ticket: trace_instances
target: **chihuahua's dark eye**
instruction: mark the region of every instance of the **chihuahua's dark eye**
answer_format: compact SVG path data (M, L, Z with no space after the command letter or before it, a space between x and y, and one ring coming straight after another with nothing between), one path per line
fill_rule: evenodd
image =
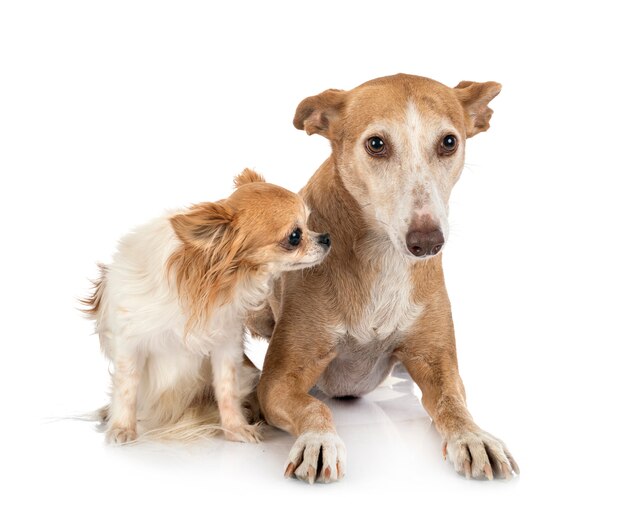
M451 155L456 151L458 144L457 138L453 134L448 134L442 138L439 149L439 153L442 155Z
M294 247L296 247L300 244L301 240L301 229L297 228L289 235L288 240L289 244Z
M382 138L378 136L374 136L367 139L366 144L366 149L369 154L373 156L381 156L386 154L386 147L385 143Z

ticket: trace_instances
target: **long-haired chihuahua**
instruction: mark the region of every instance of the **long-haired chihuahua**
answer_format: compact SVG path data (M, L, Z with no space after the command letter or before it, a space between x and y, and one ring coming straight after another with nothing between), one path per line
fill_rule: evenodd
M258 375L255 369L244 367L244 320L265 302L274 280L283 272L318 265L330 250L329 234L318 234L307 229L308 210L299 196L283 188L265 182L262 176L248 169L235 178L235 190L231 196L218 202L197 204L185 211L165 215L139 228L122 239L111 264L103 267L89 298L85 300L88 315L95 321L102 349L113 365L111 401L100 412L110 442L121 443L135 441L138 435L181 438L208 434L220 427L227 439L255 443L260 436L258 427L246 418L243 402L254 390Z

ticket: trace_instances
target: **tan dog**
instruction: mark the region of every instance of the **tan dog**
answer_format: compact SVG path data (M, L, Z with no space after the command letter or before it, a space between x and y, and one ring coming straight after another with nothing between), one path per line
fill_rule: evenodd
M311 210L310 224L314 231L331 231L333 250L320 266L283 276L267 309L250 323L252 330L271 339L258 391L260 403L268 421L298 437L289 455L285 474L309 481L334 481L345 474L346 449L335 430L330 409L308 393L314 385L330 396L360 396L378 387L396 363L401 362L421 389L425 407L444 440L444 453L450 456L457 471L469 477L509 477L520 470L503 442L480 429L466 408L464 387L458 372L452 317L442 269L441 250L448 235L448 199L463 167L466 138L488 129L492 111L487 105L502 89L498 83L463 82L453 89L429 79L405 74L375 79L349 91L329 90L304 100L297 108L293 125L309 134L318 133L331 140L332 153L301 192Z

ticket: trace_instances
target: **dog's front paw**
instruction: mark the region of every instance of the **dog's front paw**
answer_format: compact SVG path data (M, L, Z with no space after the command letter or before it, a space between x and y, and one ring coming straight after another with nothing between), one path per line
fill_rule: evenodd
M136 440L137 436L136 430L132 428L125 427L119 426L114 425L109 428L106 433L106 438L108 442L116 444L124 444L129 443Z
M249 424L237 425L239 426L226 427L223 429L226 439L239 442L256 443L260 442L262 439L260 424L247 425Z
M465 431L450 437L443 445L444 460L449 455L458 474L463 474L468 478L486 478L491 480L495 477L510 479L512 475L512 471L519 475L519 467L503 442L484 431L477 429L473 431Z
M317 479L326 483L339 480L344 476L346 465L346 449L343 442L335 432L306 432L298 437L290 452L285 471L285 477L295 477L313 484ZM318 465L322 466L318 470Z

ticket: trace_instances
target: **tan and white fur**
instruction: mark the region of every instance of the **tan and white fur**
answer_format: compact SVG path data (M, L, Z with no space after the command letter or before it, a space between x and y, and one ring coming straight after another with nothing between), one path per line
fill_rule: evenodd
M334 249L322 264L301 274L287 273L282 277L266 309L255 314L248 324L258 333L271 339L258 389L259 400L267 421L293 434L297 438L287 460L285 474L311 482L338 480L346 470L346 448L337 434L329 407L308 393L313 386L334 397L360 396L378 387L396 363L402 363L423 392L423 403L444 441L444 454L450 457L457 471L476 478L510 477L519 468L502 441L483 431L473 420L466 406L464 388L458 370L452 317L442 269L441 251L448 236L448 203L451 191L463 170L466 139L488 129L492 111L487 105L500 91L500 84L463 82L453 89L430 79L402 74L369 81L351 91L329 90L302 101L295 112L294 125L310 134L319 134L331 140L332 152L301 192L311 210L311 228L331 228Z
M281 273L319 264L331 246L327 235L320 235L307 229L308 210L300 197L280 187L266 183L258 173L246 170L235 179L236 189L229 198L213 203L196 204L187 210L167 214L139 228L122 239L112 263L102 269L91 298L87 300L89 314L95 321L102 349L113 365L111 402L100 412L107 425L107 439L116 443L134 442L139 432L156 437L188 438L211 434L218 426L229 440L256 442L259 438L258 426L249 423L242 407L243 400L255 389L258 375L254 367L244 367L244 320L248 314L262 306L273 282Z

